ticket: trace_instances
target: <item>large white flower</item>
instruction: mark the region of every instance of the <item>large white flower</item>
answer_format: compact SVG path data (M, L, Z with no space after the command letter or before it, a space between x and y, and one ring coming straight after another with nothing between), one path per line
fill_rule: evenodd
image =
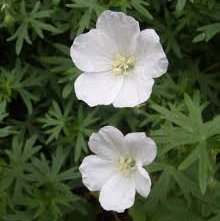
M105 126L99 130L99 132L91 135L89 142L89 148L97 155L92 155L85 157L79 169L82 175L82 180L85 186L91 191L100 191L99 201L102 207L106 210L112 210L118 212L124 212L124 210L131 207L134 203L136 190L142 197L147 197L150 191L151 181L147 171L142 167L152 162L156 156L156 146L154 141L142 132L134 133L130 133L125 136L116 128L111 126Z
M167 71L168 61L160 43L159 37L153 29L147 29L140 32L139 24L135 19L120 12L114 12L107 10L102 13L98 19L96 24L96 28L75 38L70 53L73 61L78 68L84 72L79 76L75 82L75 90L77 98L84 101L91 106L112 104L116 107L133 107L144 102L149 99L154 82L153 78L159 77Z

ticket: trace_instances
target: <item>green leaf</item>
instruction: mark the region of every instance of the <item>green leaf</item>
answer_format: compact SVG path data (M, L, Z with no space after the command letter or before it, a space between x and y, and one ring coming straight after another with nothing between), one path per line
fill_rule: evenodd
M153 20L153 16L151 14L146 8L146 6L147 6L150 4L145 1L141 0L132 0L130 4L130 5L142 15L148 19L151 20Z
M198 158L199 151L198 148L194 148L194 150L192 150L192 151L181 163L178 168L181 170L185 170L186 169L194 163Z
M216 35L220 32L220 22L218 22L208 25L203 26L198 28L197 30L201 33L195 37L194 36L193 42L197 42L204 41L208 42L209 41Z
M24 0L20 2L20 8L22 15L20 18L20 24L19 26L13 35L6 40L11 41L15 39L16 39L16 54L19 55L23 47L23 44L25 40L28 44L32 44L32 42L30 34L30 30L33 29L39 37L43 38L43 32L41 31L45 30L53 33L56 34L60 32L57 28L50 24L48 24L40 20L41 19L51 16L52 11L54 10L45 10L39 11L40 9L40 1L36 2L32 10L33 11L27 12L26 10L26 6Z
M9 160L9 164L6 164L7 168L3 172L3 174L0 180L0 190L3 191L12 189L13 193L12 194L13 198L16 199L22 194L24 190L26 191L30 190L30 183L27 182L26 177L27 170L29 169L29 164L30 160L41 148L41 146L35 146L35 143L37 138L36 136L32 136L23 143L18 137L14 137L13 139L12 146L11 150L6 150L7 155Z
M176 11L182 11L184 8L186 4L186 1L188 0L177 0L176 7Z
M208 173L210 168L210 165L209 158L205 142L201 142L197 148L199 149L199 182L200 188L202 193L205 193L207 188L208 177Z
M7 101L7 102L11 101L14 96L18 94L20 95L24 102L27 108L29 113L32 113L33 106L33 102L38 100L38 97L34 94L32 90L36 87L37 87L41 86L43 78L43 76L39 76L38 70L33 69L33 68L26 64L23 67L19 60L17 60L16 65L13 70L0 69L0 100ZM32 74L31 75L28 73L32 72Z
M49 134L49 136L47 140L47 143L49 143L54 140L58 139L59 135L60 137L61 132L65 132L67 125L68 121L72 118L68 115L70 114L70 110L72 103L70 102L64 111L63 113L62 111L57 103L58 102L53 101L52 106L48 113L46 114L44 118L40 118L39 121L44 125L41 127L45 128L49 128L47 129L46 130L46 134Z
M147 215L142 201L137 201L134 206L134 208L133 206L130 210L129 208L129 214L132 218L133 221L146 221Z

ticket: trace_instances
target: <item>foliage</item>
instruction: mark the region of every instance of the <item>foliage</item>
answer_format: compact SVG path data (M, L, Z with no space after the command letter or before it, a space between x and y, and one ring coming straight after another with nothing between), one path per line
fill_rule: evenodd
M0 215L0 221L13 221L86 220L183 221L220 221L220 117L219 112L220 104L219 95L220 83L219 79L220 65L219 59L220 21L220 3L215 0L40 0L0 0L0 49L1 53L0 68ZM159 34L170 63L168 73L155 81L153 92L148 102L135 108L116 109L111 106L90 108L75 97L73 85L79 72L72 62L68 52L74 37L94 27L98 16L105 9L125 12L140 21L141 28L154 28ZM127 213L119 215L111 212L105 212L100 208L95 194L90 193L83 185L77 168L81 161L89 152L87 144L90 135L106 124L114 125L126 133L133 131L144 131L156 141L158 148L158 155L156 161L146 168L150 173L152 180L152 190L147 200L138 196L134 206Z

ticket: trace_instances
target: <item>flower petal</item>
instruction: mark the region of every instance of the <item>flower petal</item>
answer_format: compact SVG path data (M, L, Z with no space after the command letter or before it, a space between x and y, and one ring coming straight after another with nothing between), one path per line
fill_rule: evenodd
M80 171L82 175L82 180L85 186L91 191L96 191L100 190L103 185L114 173L114 164L110 161L108 161L99 157L95 155L92 155L85 157L82 163L79 168Z
M113 102L114 107L133 107L138 105L148 100L151 94L154 81L152 78L147 78L144 74L142 70L134 70L133 73L129 73L125 78L122 86L120 91Z
M127 176L121 176L118 174L114 175L111 179L107 181L101 189L99 199L101 205L105 210L110 211L110 210L114 211L119 212L119 213L124 212L125 209L129 208L134 204L135 196L135 185L134 181L130 176L126 177Z
M130 153L136 161L136 162L141 164L142 165L146 165L150 163L155 159L157 151L156 145L155 143L151 138L147 137L145 133L143 132L136 132L134 133L128 133L125 137L125 141L126 145L129 149Z
M120 131L116 128L112 126L106 126L102 128L101 128L98 133L94 133L90 136L89 143L88 143L91 150L93 152L99 156L104 158L106 159L117 160L120 155L124 155L124 153L126 150L125 145L125 141L124 136L121 131Z
M76 95L79 100L82 100L92 107L98 105L107 105L111 104L114 100L120 89L123 82L123 76L116 75L110 72L105 72L101 73L84 73L79 76L75 82L74 87L75 85L75 91Z
M85 72L98 72L107 71L112 69L112 59L116 52L117 54L117 49L116 47L109 37L99 30L93 29L88 32L77 37L76 37L71 48L70 53L73 61L77 67L81 70Z
M144 66L145 71L147 75L152 77L155 78L160 76L167 72L168 65L168 61L161 45L159 37L156 32L152 29L147 29L145 30L140 32L140 33L137 39L136 57L137 59L137 66Z
M151 189L151 180L146 170L142 167L138 167L138 169L135 175L135 186L138 193L142 196L146 198L149 194Z
M102 31L112 39L117 46L119 50L118 52L127 54L133 52L135 48L136 39L138 35L140 32L139 23L132 17L128 16L125 14L121 12L114 12L107 10L106 9L99 17L97 21L96 26L97 29Z

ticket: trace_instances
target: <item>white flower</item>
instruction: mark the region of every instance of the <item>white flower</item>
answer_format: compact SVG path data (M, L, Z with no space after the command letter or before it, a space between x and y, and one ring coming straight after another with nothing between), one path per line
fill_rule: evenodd
M140 32L139 24L135 19L120 12L114 12L107 10L102 13L98 19L96 24L96 28L75 38L70 53L73 61L78 68L84 72L77 79L75 83L75 90L77 98L84 101L90 106L103 105L108 105L112 103L115 107L133 107L142 103L149 99L154 82L153 78L159 77L167 71L168 61L160 43L159 37L153 29L147 29Z
M130 133L125 136L116 128L111 126L105 126L99 130L99 132L91 135L89 142L89 148L97 155L92 155L85 157L79 169L82 175L82 180L85 186L91 191L100 191L99 201L102 207L106 210L112 210L118 212L124 212L124 210L131 207L134 203L136 190L142 197L147 197L150 191L151 181L147 171L142 167L152 162L156 156L156 146L154 141L142 132L134 133Z

